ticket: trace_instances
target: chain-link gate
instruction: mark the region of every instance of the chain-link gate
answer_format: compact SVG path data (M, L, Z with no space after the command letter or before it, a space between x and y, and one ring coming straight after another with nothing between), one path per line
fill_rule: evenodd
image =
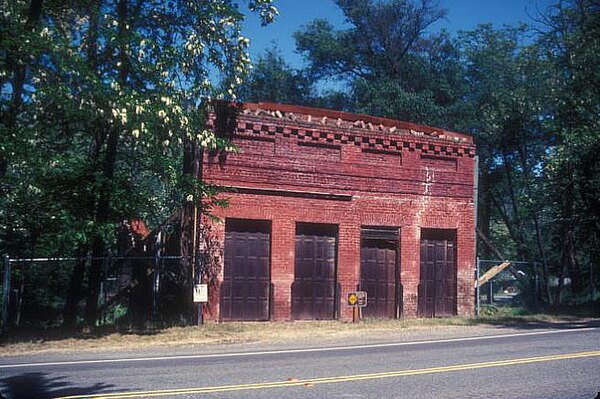
M482 314L482 307L486 305L503 306L523 306L531 308L538 308L540 300L541 280L539 269L539 265L535 262L488 260L483 260L478 258L475 283L476 297L476 315Z

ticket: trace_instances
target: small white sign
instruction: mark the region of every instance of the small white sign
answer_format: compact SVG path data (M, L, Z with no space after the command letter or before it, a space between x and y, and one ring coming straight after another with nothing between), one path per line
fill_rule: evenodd
M194 303L204 303L208 302L208 285L206 284L197 284L194 286L193 299Z

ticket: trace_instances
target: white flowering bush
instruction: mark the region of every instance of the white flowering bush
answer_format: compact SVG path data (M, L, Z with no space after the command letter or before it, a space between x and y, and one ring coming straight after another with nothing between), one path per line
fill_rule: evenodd
M130 183L136 181L135 173L152 174L157 182L153 187L173 188L172 175L163 172L180 164L183 145L186 140L208 149L231 149L227 142L219 139L206 126L201 105L211 99L236 100L236 92L250 69L248 50L251 40L242 33L243 14L237 1L225 0L199 1L192 0L114 1L105 0L92 3L75 0L56 1L0 0L1 49L0 66L0 103L3 114L3 137L0 143L0 162L27 157L33 147L47 144L48 156L56 160L68 154L71 161L58 162L52 171L57 173L70 162L95 169L95 173L114 181L119 174ZM278 12L270 0L246 1L248 11L258 13L265 24L273 21ZM111 190L106 184L102 188L96 181L92 195L100 196L99 190ZM126 199L129 187L116 193ZM168 208L175 208L177 201L173 198ZM186 199L189 193L180 193L177 198ZM9 162L15 169L19 162ZM163 192L168 203L170 194Z
M96 257L112 246L115 224L124 219L142 218L153 226L187 202L197 203L210 192L199 183L185 184L181 174L185 148L227 149L230 144L207 129L204 111L208 99L236 100L236 91L251 66L247 51L251 40L242 34L243 6L260 15L264 23L272 21L278 13L270 0L240 2L231 0L100 0L92 2L81 0L0 0L0 234L1 252L27 256L93 252ZM101 266L93 262L89 278L90 288L98 287ZM92 288L88 303L88 322L94 319L95 301Z

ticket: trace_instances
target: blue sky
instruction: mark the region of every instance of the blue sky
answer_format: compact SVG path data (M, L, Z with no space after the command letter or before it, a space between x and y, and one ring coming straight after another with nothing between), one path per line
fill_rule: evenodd
M314 19L319 18L327 19L336 26L344 26L344 16L331 0L274 0L280 12L280 16L277 21L266 27L261 27L258 18L250 15L245 24L245 34L252 39L250 53L253 59L275 43L285 58L293 67L301 67L303 62L301 55L295 53L295 43L292 34ZM435 30L445 29L453 33L462 30L470 30L482 23L491 23L496 27L500 27L505 24L517 24L521 22L531 23L530 15L534 16L556 2L551 0L439 0L440 6L448 11L447 17L431 28Z

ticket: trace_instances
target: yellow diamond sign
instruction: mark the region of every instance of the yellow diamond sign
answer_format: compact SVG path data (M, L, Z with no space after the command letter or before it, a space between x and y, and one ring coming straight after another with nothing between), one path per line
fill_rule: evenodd
M348 298L348 303L351 307L352 306L356 305L358 298L356 294L354 293L349 293Z

